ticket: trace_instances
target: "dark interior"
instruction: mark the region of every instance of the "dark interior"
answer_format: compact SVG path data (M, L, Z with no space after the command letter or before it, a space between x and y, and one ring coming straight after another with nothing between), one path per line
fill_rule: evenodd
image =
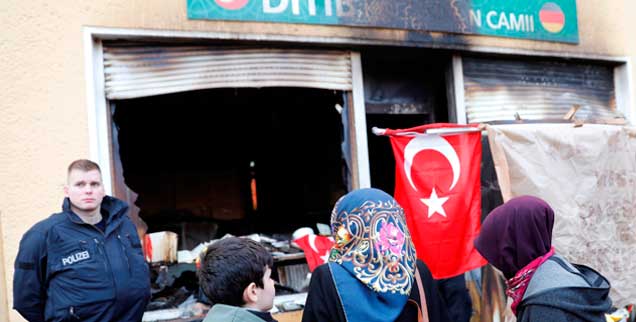
M140 216L149 226L148 232L168 230L177 232L181 238L179 248L191 249L200 242L222 237L226 233L241 235L254 233L275 234L290 234L296 229L303 226L315 227L316 222L329 223L330 211L338 197L346 191L346 175L341 149L343 125L335 104L343 105L343 92L301 88L215 89L116 101L113 118L117 131L125 184L139 195L135 204L140 208Z

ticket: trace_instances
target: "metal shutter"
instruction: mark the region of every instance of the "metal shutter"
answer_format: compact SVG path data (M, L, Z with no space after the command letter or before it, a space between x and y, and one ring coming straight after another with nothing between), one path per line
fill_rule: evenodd
M550 120L561 119L575 103L581 106L576 114L576 118L586 120L598 120L622 117L616 110L613 67L604 65L549 61L512 60L470 57L463 57L463 63L466 113L468 122L474 123L505 120L514 120L517 112L522 119L533 120Z
M105 91L107 99L125 99L212 88L265 87L302 87L348 91L352 89L351 78L351 54L345 51L332 51L264 48L260 49L230 49L201 46L178 47L160 46L110 46L104 45L104 56Z

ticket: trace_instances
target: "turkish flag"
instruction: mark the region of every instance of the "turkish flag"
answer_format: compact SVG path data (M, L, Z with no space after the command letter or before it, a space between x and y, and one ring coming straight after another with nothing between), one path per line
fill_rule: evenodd
M389 135L396 162L395 198L404 209L409 229L419 258L425 262L436 279L451 277L481 266L486 263L473 246L473 241L480 229L481 206L480 179L481 147L481 132L473 125L442 124L438 123L400 130L387 130L382 134ZM440 129L438 134L425 134L430 129ZM468 128L473 131L464 131L458 128Z
M329 257L329 254L334 242L333 238L330 237L320 236L312 234L309 234L295 240L294 240L301 248L304 252L311 273L318 266L324 263L326 263Z

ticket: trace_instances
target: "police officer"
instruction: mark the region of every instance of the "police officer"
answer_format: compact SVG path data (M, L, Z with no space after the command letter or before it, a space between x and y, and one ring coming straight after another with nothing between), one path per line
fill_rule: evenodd
M23 235L16 260L13 289L14 299L13 307L30 322L41 321L119 321L140 321L150 296L149 271L142 252L141 245L136 229L127 215L128 206L122 201L105 195L100 168L95 162L81 159L73 162L68 166L67 183L64 188L65 197L61 211L36 224Z

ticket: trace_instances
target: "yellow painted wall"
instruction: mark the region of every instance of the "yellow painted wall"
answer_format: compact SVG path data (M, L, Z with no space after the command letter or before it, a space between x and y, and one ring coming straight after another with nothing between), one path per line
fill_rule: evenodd
M0 80L3 91L0 97L0 223L1 230L0 255L0 321L11 321L21 321L17 313L9 308L11 301L13 264L21 236L32 225L60 208L66 167L72 160L82 157L89 157L89 145L82 36L82 26L113 27L168 30L265 34L302 35L317 37L335 36L368 39L399 40L405 38L407 33L399 31L317 26L201 21L188 21L186 17L186 0L157 0L51 1L35 0L31 1L3 0L0 4ZM487 46L615 56L630 56L632 64L631 71L636 78L636 43L633 33L636 29L636 5L634 0L578 0L580 44L574 45L475 36L467 38L472 46ZM632 101L636 100L636 85L632 82Z
M6 279L5 274L5 269L4 265L0 265L0 321L7 321L8 317L8 312L9 308L6 293L6 287L5 283ZM3 239L2 228L0 225L0 250L4 249L3 248ZM2 251L0 251L0 263L4 263L3 257L2 255Z

